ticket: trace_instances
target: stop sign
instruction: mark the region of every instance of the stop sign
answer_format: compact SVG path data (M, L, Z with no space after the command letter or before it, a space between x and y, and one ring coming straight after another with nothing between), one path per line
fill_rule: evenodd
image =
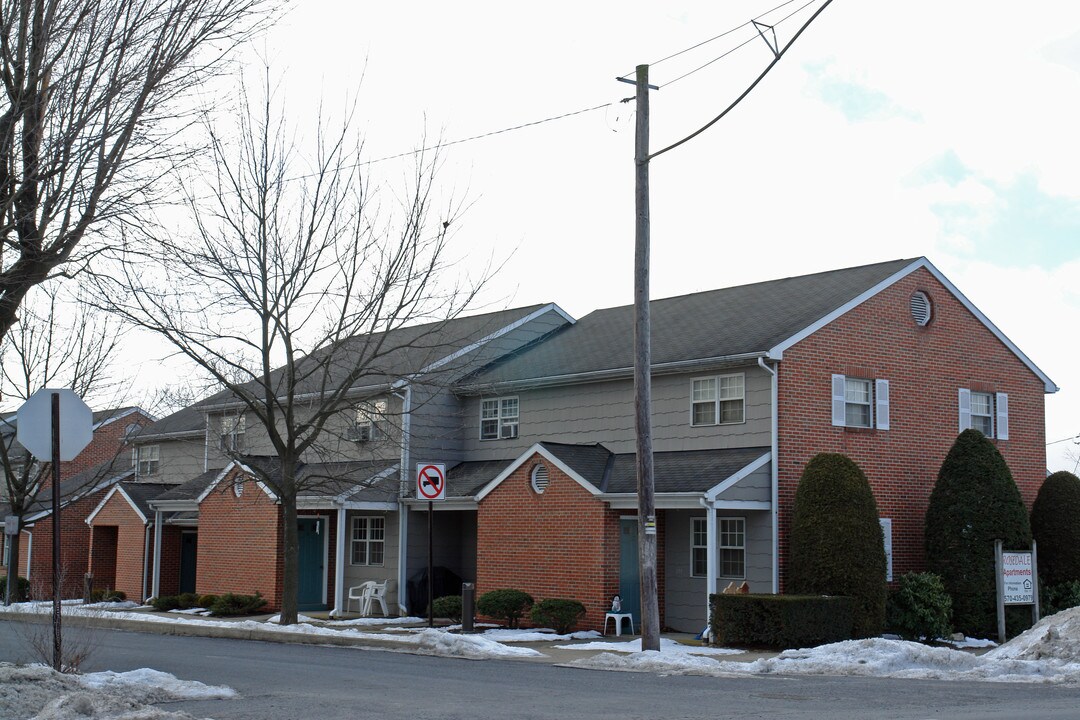
M52 395L59 395L59 411L60 461L71 461L91 442L93 435L92 411L71 389L51 389L45 388L34 393L17 411L17 440L37 459L48 462L52 460Z

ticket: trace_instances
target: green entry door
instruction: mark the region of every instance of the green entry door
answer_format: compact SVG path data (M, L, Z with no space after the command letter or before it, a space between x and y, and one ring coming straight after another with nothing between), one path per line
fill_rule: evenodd
M298 522L299 558L298 608L303 610L325 609L324 594L325 585L324 580L325 573L326 523L324 518L300 518Z
M622 601L622 613L632 613L635 627L640 627L640 581L638 531L638 523L637 518L622 518L620 522L620 594Z

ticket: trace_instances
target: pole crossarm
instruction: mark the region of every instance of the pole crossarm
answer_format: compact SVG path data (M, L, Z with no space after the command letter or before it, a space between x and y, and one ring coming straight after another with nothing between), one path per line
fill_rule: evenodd
M753 20L751 21L761 37L773 52L774 56L778 58L780 53L778 46L778 42L774 26ZM771 33L771 39L764 33L763 28L768 29Z

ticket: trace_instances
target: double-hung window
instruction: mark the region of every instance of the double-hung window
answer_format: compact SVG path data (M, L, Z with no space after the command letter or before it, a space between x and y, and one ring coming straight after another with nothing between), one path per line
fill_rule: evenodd
M694 379L692 385L692 402L691 425L696 426L741 423L745 421L745 379L742 373Z
M732 518L718 518L720 577L745 578L745 519L740 517Z
M245 415L241 414L235 415L226 415L222 417L221 424L220 446L222 450L236 452L244 450L244 438L246 431Z
M136 448L136 477L140 478L157 475L159 467L159 445L144 445Z
M889 381L884 379L873 379L834 374L832 378L832 425L841 427L889 429Z
M692 521L691 554L691 576L696 577L706 577L708 573L708 540L707 517L693 517Z
M959 391L959 430L974 429L978 430L987 437L1007 440L1009 428L1008 417L1008 393L985 392L962 388Z
M358 442L373 442L381 439L385 433L382 426L384 422L388 408L387 402L384 398L362 403L355 409L355 422L352 433L354 440Z
M486 399L481 401L480 440L511 439L518 437L519 411L519 402L517 397Z
M381 516L354 516L352 520L351 565L380 566L384 564L385 534L385 518Z

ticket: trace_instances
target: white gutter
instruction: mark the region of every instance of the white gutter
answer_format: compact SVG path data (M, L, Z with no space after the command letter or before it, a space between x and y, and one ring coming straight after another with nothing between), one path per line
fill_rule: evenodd
M148 573L147 566L147 562L149 558L150 550L150 539L151 523L147 522L144 531L144 554L142 560L142 588L141 590L142 600L144 603L147 596Z
M32 556L33 532L24 528L22 532L26 533L28 537L27 546L27 562L26 577L29 582L31 579ZM18 565L19 559L15 558L16 579L18 575Z
M345 528L346 518L346 509L342 504L337 511L337 545L335 563L335 588L334 607L329 616L336 618L341 616L343 612L343 602L345 594L344 585L345 554L346 546L346 532Z
M402 439L400 470L400 488L398 504L398 557L397 590L398 611L401 616L408 616L408 610L405 603L408 567L408 515L406 503L408 497L409 479L412 474L409 470L410 452L412 386L405 383L403 395L395 391L394 395L402 399L402 421L401 425Z
M771 489L772 551L772 594L779 594L779 528L778 513L779 509L778 496L778 380L776 368L771 368L765 363L764 358L758 358L758 365L771 375L771 443L772 447L771 478Z
M152 597L158 597L160 593L160 576L161 554L162 528L162 510L155 510L154 535L154 553L152 569Z

